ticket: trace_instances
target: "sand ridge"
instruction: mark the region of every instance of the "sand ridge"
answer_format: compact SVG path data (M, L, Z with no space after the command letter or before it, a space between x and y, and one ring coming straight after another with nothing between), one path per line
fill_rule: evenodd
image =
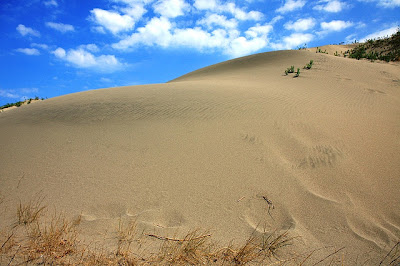
M82 214L84 227L88 238L98 236L98 232L116 227L120 218L135 220L144 231L167 236L199 227L206 229L220 242L243 241L252 231L283 232L287 230L293 235L302 236L296 246L299 252L329 246L338 249L344 247L342 254L351 265L360 256L373 265L378 262L400 238L400 183L399 179L400 167L400 65L393 63L359 61L305 50L272 52L236 59L195 71L167 83L105 89L78 93L55 98L0 114L0 144L2 148L0 174L0 193L7 199L6 208L10 210L21 199L29 199L41 192L48 203L72 216ZM301 68L300 77L284 76L284 70L291 65ZM312 70L301 69L311 60L315 60ZM12 217L13 211L7 211L7 217Z

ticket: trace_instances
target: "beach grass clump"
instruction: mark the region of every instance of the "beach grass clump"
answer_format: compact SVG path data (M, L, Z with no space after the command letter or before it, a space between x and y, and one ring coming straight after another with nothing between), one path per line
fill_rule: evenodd
M312 60L310 60L310 62L304 66L304 69L308 69L308 70L312 68L313 64L314 61Z
M328 54L326 50L322 51L318 46L316 49L316 53L321 53Z
M297 68L297 69L296 73L294 77L299 77L300 73L300 68Z
M78 244L76 227L79 223L79 221L71 221L60 215L55 215L49 224L37 223L30 225L28 231L28 239L27 248L25 252L28 261L41 261L45 264L49 263L51 264L56 262L63 263L68 260L67 256L78 252Z
M285 70L285 75L288 75L290 73L294 73L294 71L295 67L293 66L290 67Z
M27 203L24 203L20 202L17 209L17 225L27 225L37 221L39 219L46 207L42 206L42 204L43 198L38 198L37 200L31 201Z

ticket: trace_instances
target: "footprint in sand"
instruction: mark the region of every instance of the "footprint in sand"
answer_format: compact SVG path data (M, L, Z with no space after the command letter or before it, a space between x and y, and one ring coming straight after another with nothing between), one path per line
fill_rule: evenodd
M305 169L310 168L308 169L313 169L323 167L331 167L335 166L338 160L338 159L342 157L342 152L338 149L334 147L327 145L329 146L323 145L319 145L312 147L310 150L310 155L302 159L298 165L297 164L297 168Z
M296 224L294 220L284 207L279 204L277 204L267 197L266 194L257 194L256 196L248 198L242 200L243 204L245 204L244 212L242 218L247 224L251 228L260 233L271 233L276 231L294 229Z
M157 228L176 228L181 226L186 223L186 219L184 218L183 214L175 210L166 210L154 209L150 209L142 212L138 214L138 222L142 223L148 226L153 226Z

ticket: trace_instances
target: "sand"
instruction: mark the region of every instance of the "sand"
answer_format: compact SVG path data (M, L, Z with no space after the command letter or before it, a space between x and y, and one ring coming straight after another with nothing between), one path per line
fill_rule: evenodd
M228 61L187 74L168 83L94 90L57 97L0 113L0 192L3 197L1 227L13 220L18 201L29 201L43 194L45 204L72 217L82 215L81 231L84 237L96 241L116 228L121 219L137 221L139 227L146 232L166 236L179 235L195 228L207 229L221 245L243 241L254 231L281 232L288 230L291 236L299 236L290 250L291 254L321 249L315 252L309 263L344 247L337 255L348 265L359 263L378 264L400 238L400 69L399 63L371 62L318 53L311 50L269 52ZM301 68L300 78L284 75L284 70L291 65ZM311 59L315 61L311 71L302 69ZM349 48L336 46L332 50Z

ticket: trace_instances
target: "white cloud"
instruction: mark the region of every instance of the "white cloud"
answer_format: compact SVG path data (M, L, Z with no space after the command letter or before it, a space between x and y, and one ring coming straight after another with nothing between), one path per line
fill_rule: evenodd
M89 44L85 45L80 45L79 48L89 50L87 51L95 52L99 52L99 49L97 45L95 44Z
M319 10L334 13L336 13L341 11L348 6L345 2L343 2L336 0L322 0L318 2L321 3L317 5L313 8L316 10Z
M144 44L150 46L152 46L156 44L160 46L165 47L169 45L172 36L170 32L172 25L168 19L164 17L159 17L161 18L153 17L148 23L145 27L141 27L137 29L137 31L127 38L123 39L119 42L112 45L113 48L118 49L124 50L134 46L138 44Z
M263 48L267 45L267 41L265 39L261 38L247 39L243 37L240 37L235 39L230 43L230 47L227 51L228 54L234 57L237 57L247 55L255 52Z
M17 94L15 94L14 90L6 90L0 89L0 96L6 98L11 98L15 99L17 98L21 98L21 96Z
M285 37L284 37L280 43L275 43L271 44L271 47L275 49L292 49L299 46L306 44L311 41L314 37L312 34L306 33L294 33L290 35Z
M219 26L226 29L232 28L236 28L238 26L238 22L234 19L227 19L227 17L223 15L213 14L209 14L208 16L196 22L200 25L204 25L209 29L215 28L213 27L215 26Z
M305 4L306 3L305 0L286 0L285 5L276 10L277 12L284 13L293 11L297 9L301 9Z
M40 51L34 48L19 48L15 50L18 52L23 53L27 55L40 55Z
M257 21L262 19L263 18L263 14L257 11L254 11L246 12L236 6L235 3L229 3L224 6L222 6L220 7L221 11L226 11L231 13L236 19L241 20L253 20Z
M261 38L266 39L267 35L273 30L273 27L270 25L261 25L257 24L256 26L250 28L245 32L246 36L253 38Z
M111 80L112 79L102 77L101 79L100 77L100 81L106 83L114 82Z
M340 31L347 28L352 26L353 24L352 22L339 20L334 20L330 22L322 22L321 24L321 28L325 31Z
M196 27L197 28L176 29L173 34L173 38L171 40L170 46L175 47L183 46L184 47L194 48L200 50L208 48L215 48L221 46L226 45L225 41L226 41L227 32L224 30L216 30L210 33L205 31L200 28Z
M68 24L58 23L50 22L46 22L46 26L50 28L54 29L63 33L70 31L74 31L75 30L73 26Z
M217 0L195 0L194 5L194 7L198 9L199 10L209 10L214 11L216 10L218 5L216 1Z
M129 6L125 8L121 8L121 11L127 15L128 15L134 19L136 21L137 21L143 17L143 16L147 11L144 7L144 5L142 4L136 4L133 6Z
M285 24L284 27L289 30L300 31L306 31L313 28L315 25L315 20L312 18L307 18L305 19L300 19L294 22L290 21Z
M48 0L50 1L45 1L43 2L45 6L50 7L48 6L52 6L57 7L58 5L57 1L55 0Z
M39 89L37 88L23 88L19 90L21 91L21 92L25 94L36 93L40 92L39 91Z
M156 2L153 6L155 12L161 15L169 18L173 18L184 15L184 12L190 8L190 6L183 0L161 0Z
M40 32L37 31L29 27L24 26L26 25L20 24L16 28L18 32L23 36L31 35L37 37L41 36L40 35Z
M52 52L56 57L60 58L64 58L66 55L66 51L62 48L58 48Z
M24 100L31 98L27 96L23 96L20 94L26 94L31 95L34 93L40 92L38 88L23 88L21 89L11 89L3 90L5 89L0 89L0 97L15 99Z
M116 34L122 31L124 31L131 30L134 26L135 22L134 22L133 18L127 15L121 15L118 13L113 11L109 11L101 9L96 8L90 11L91 15L90 19L94 22L98 24L112 32L114 34Z
M377 2L378 5L383 7L386 8L392 8L399 7L400 5L400 0L359 0L357 1L366 2Z
M32 43L31 46L34 47L40 48L44 50L50 49L49 48L49 46L45 44Z
M276 16L271 20L269 24L273 25L274 24L279 21L283 19L284 17L280 15Z
M199 10L211 11L217 13L229 13L233 15L236 19L241 20L253 20L258 21L262 19L264 15L260 12L256 11L251 11L247 12L242 9L243 8L237 7L235 3L231 2L225 4L221 4L219 1L215 0L195 0L194 4L195 5L193 6Z
M67 51L62 48L58 48L52 52L56 57L65 61L78 68L84 68L97 70L103 72L112 72L119 69L124 65L113 55L104 55L96 56L86 50L82 48L75 49L71 49Z
M114 49L126 50L138 45L151 46L157 46L165 48L174 48L185 47L208 52L213 51L217 49L232 57L244 55L257 51L262 48L266 47L268 40L267 35L272 29L272 25L257 25L248 29L245 33L246 36L240 36L240 32L233 28L228 28L224 29L220 28L209 32L199 27L191 28L175 28L168 19L164 17L154 18L144 27L140 28L130 36L112 45Z
M398 27L392 27L381 31L375 32L366 36L360 40L360 42L364 42L370 39L376 39L384 37L390 36L396 33L398 29Z

